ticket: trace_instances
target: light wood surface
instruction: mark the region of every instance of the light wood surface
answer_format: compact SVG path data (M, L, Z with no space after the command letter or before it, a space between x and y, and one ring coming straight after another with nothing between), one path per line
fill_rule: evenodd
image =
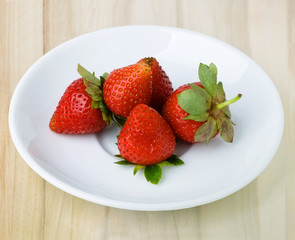
M74 0L70 1L48 0L0 0L0 94L1 98L0 111L0 239L23 239L27 240L70 239L157 239L182 240L199 239L203 240L226 239L264 239L268 240L295 239L295 61L295 0L288 0L155 0ZM225 41L243 51L261 66L274 82L282 98L285 114L285 127L282 142L272 162L257 179L241 190L223 199L206 205L184 210L161 212L146 212L122 210L103 206L88 202L72 196L58 189L45 181L29 168L16 150L11 140L8 125L8 112L10 100L17 83L28 68L41 56L54 47L78 35L108 27L132 24L149 24L173 26L198 31ZM267 92L261 92L261 98L267 97Z

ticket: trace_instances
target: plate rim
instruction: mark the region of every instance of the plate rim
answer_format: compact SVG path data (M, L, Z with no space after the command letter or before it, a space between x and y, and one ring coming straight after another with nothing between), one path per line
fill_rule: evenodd
M8 117L9 129L11 137L16 148L20 155L27 164L31 168L41 177L48 182L61 190L79 198L95 203L110 207L132 210L147 211L163 211L184 209L202 205L219 200L236 192L243 188L250 183L262 173L270 163L274 157L280 145L283 134L284 126L284 111L282 101L278 91L275 85L271 79L259 65L255 61L240 50L223 41L208 35L194 31L180 28L156 25L128 25L101 29L83 34L68 40L60 44L49 51L36 60L24 74L17 84L11 98ZM251 175L238 183L222 189L222 190L201 198L189 200L165 203L144 203L132 202L120 200L116 200L87 193L62 181L48 173L48 172L33 159L22 144L14 127L15 123L14 115L16 110L15 103L17 100L18 93L22 87L26 83L27 77L35 68L43 58L57 51L65 45L77 39L86 37L102 31L115 31L118 29L131 29L142 28L185 32L205 38L211 39L219 44L223 45L242 56L255 65L263 72L272 86L278 98L281 112L280 117L281 124L279 126L277 130L278 134L274 147L269 153L268 161L264 161L263 164L257 165L261 167L251 172L246 176Z

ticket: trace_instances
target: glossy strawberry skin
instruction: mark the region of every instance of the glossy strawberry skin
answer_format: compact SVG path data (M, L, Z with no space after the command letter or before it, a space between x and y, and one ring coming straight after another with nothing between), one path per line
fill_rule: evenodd
M152 108L144 104L138 104L131 112L118 137L118 148L123 158L132 163L143 165L150 165L155 164L164 160L171 156L174 152L176 143L174 134L168 123L164 120L158 112Z
M109 75L106 79L103 86L103 93L104 101L108 108L115 114L122 117L127 117L132 109L138 104L149 104L151 100L152 92L151 71L149 67L145 64L134 64L129 66L114 70Z
M177 101L177 95L183 91L188 89L191 88L188 84L185 84L174 91L164 104L162 111L162 115L165 120L169 123L175 134L177 136L181 139L187 142L194 143L194 135L198 128L204 124L206 122L199 122L192 120L184 120L183 118L187 116L189 114L183 110L179 105ZM196 83L191 83L197 85L203 88L201 82L194 82Z
M50 121L49 126L51 130L57 133L68 134L79 134L92 133L97 132L103 129L106 125L102 118L102 112L98 109L92 109L91 106L92 100L86 92L85 89L86 88L83 82L83 77L74 81L70 84L61 98L57 107Z
M151 101L149 105L155 109L160 112L162 108L168 97L172 94L173 90L172 84L169 78L166 73L162 68L159 63L155 58L151 57L147 58L145 58L140 60L138 63L147 64L150 66L152 74L152 97Z

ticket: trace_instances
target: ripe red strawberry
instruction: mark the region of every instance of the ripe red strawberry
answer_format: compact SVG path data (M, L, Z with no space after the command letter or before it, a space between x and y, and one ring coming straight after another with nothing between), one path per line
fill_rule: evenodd
M97 132L103 129L109 122L110 117L108 117L107 113L102 104L99 98L101 81L78 64L78 71L83 77L72 82L65 91L59 102L59 103L50 121L49 126L51 130L57 133L70 134L80 134Z
M140 64L139 63L128 66L112 71L106 79L103 86L103 96L105 103L110 110L110 111L119 116L127 118L129 114L132 109L138 104L142 103L149 104L151 100L152 92L151 72L150 67L146 64Z
M178 137L185 141L193 143L196 142L208 142L219 133L223 139L228 142L233 142L233 123L231 120L231 116L228 105L238 100L242 95L240 94L236 97L228 101L227 102L221 81L217 85L217 68L212 62L209 66L200 63L199 72L199 77L201 82L183 85L174 91L163 106L162 115L170 125Z
M126 122L121 131L118 138L118 148L123 158L132 163L143 165L152 165L160 162L170 157L174 152L176 143L174 134L168 123L164 120L158 112L152 108L144 104L140 104L134 107L126 121Z
M151 101L149 105L155 109L160 112L164 104L173 91L172 83L171 82L169 78L156 59L152 57L147 57L149 58L144 58L139 61L138 63L146 64L151 67L152 77L152 97Z

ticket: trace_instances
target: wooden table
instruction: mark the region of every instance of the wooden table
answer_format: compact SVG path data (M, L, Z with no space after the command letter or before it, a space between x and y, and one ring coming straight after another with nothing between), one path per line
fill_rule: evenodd
M265 239L270 240L295 239L295 110L294 106L295 102L295 0L239 0L235 1L225 0L211 0L207 1L197 0L128 0L79 0L66 1L52 0L0 0L0 94L1 98L0 113L0 239L55 239L167 239L171 240L176 239L214 239ZM8 112L10 99L17 83L28 68L47 51L67 40L84 33L109 27L133 24L148 24L173 26L198 31L220 39L236 47L254 59L266 72L274 82L282 98L285 114L285 127L282 142L272 162L256 180L241 190L221 200L203 206L182 210L162 212L146 212L123 210L107 207L88 202L72 196L60 190L48 183L31 170L17 152L11 140L8 125ZM267 92L261 92L261 97L267 97Z

